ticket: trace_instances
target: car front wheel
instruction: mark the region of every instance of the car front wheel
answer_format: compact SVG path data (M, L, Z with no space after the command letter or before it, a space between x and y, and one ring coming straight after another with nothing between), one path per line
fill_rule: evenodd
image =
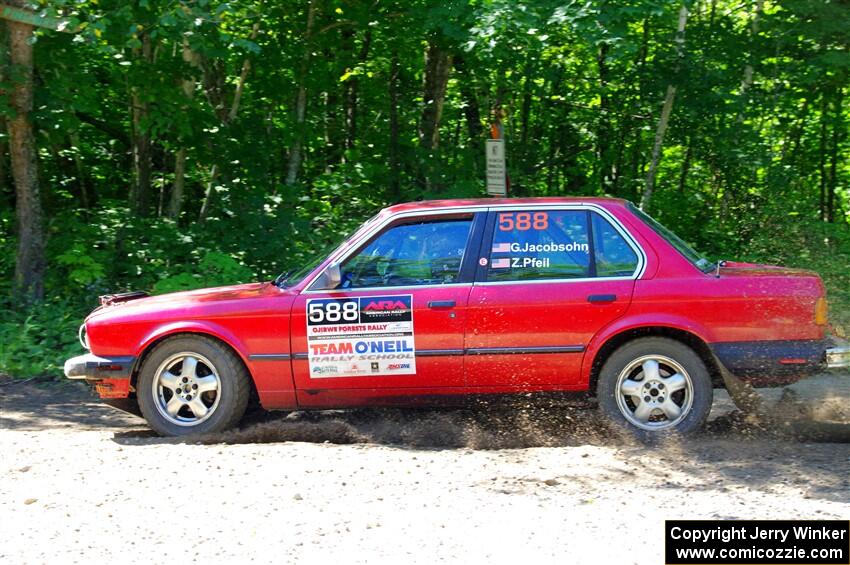
M688 434L700 429L709 414L713 399L713 387L709 373L701 358L689 347L673 339L650 337L631 341L617 349L604 363L599 376L597 391L600 408L609 421L616 426L631 431L643 440L673 434Z
M141 411L150 426L158 433L165 436L178 436L216 432L233 427L244 415L250 395L250 378L241 360L228 348L215 340L200 336L178 336L162 342L146 357L140 370L136 389Z

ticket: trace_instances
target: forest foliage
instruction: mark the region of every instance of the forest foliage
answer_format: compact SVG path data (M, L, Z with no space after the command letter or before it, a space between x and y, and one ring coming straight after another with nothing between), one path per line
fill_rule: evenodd
M43 258L23 265L34 278L22 279L22 225L31 227L13 169L17 138L9 135L25 109L15 101L16 86L27 77L17 58L13 26L0 25L0 309L0 372L22 375L55 372L65 354L76 351L76 327L100 294L129 289L161 292L269 278L298 264L389 203L419 199L484 196L484 143L496 121L505 131L512 196L605 195L631 199L710 256L815 268L826 278L838 332L850 326L850 3L846 0L335 0L134 0L54 0L23 5L46 17L63 17L65 30L32 29L32 124Z

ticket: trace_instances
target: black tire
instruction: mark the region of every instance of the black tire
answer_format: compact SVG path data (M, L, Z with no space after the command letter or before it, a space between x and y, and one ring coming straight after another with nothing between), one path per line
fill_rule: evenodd
M216 340L198 335L181 335L166 340L157 345L145 358L140 369L136 385L136 392L141 412L151 428L162 436L183 436L219 432L234 427L245 414L251 394L250 375L239 357L228 347ZM170 387L154 387L154 380L164 364L175 358L176 367L182 367L181 356L185 353L197 355L198 369L193 372L202 378L218 375L217 390L204 393L204 403L209 405L208 411L203 418L197 418L189 405L171 418L175 420L183 418L187 422L177 423L170 421L160 393L171 398L175 393ZM190 397L193 391L189 389L186 396L181 396L181 401ZM207 367L206 360L213 366L213 371ZM196 394L196 403L202 395ZM190 422L192 418L197 419L195 423Z
M601 412L614 427L630 434L643 441L650 441L660 438L694 433L702 427L710 412L713 400L713 384L705 364L696 352L686 345L673 339L658 337L638 338L625 344L613 352L602 367L597 384L597 398ZM623 371L628 371L622 380L640 384L640 394L632 396L621 393L618 384ZM643 362L653 359L658 365L660 378L646 378ZM658 399L674 401L680 409L679 415L673 418L661 406ZM672 365L677 364L685 371L684 382L690 381L690 386L670 392L682 380L670 377L681 372ZM646 398L650 399L643 408L652 412L649 421L639 421L637 406ZM690 403L685 400L689 392L691 396ZM624 414L625 409L629 411L630 418Z

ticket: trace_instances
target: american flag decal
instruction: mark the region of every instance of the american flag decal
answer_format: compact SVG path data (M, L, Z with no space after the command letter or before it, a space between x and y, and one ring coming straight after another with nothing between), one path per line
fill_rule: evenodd
M510 259L505 258L503 259L494 259L491 264L492 268L509 268L510 266Z
M492 250L493 253L499 253L510 252L510 244L508 243L499 243L493 245Z

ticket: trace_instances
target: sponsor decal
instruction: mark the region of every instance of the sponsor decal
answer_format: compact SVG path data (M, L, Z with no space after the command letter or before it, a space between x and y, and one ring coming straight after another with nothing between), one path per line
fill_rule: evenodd
M310 371L313 378L360 376L366 374L380 375L391 374L415 374L415 354L414 331L411 295L371 296L347 298L313 299L307 301L307 340Z
M378 323L381 322L412 322L412 296L408 295L406 296L390 297L364 297L360 298L360 314L362 322Z

